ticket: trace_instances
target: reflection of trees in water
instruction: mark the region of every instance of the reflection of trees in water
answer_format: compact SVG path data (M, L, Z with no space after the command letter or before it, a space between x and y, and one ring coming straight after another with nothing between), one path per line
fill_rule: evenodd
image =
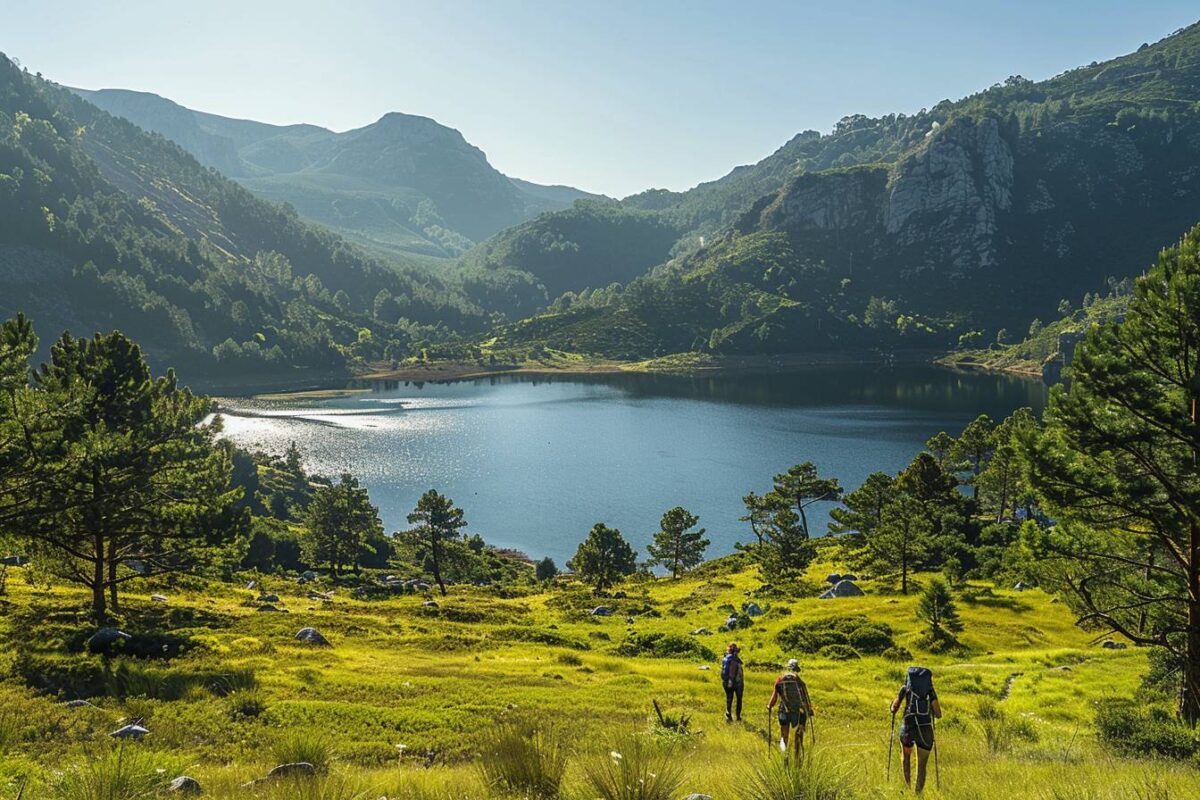
M882 367L862 366L858 367L825 367L770 374L734 374L687 376L636 373L622 374L551 376L508 375L487 377L486 384L494 386L506 383L541 384L568 383L612 386L638 398L679 398L748 405L805 407L843 405L896 406L926 411L960 411L972 414L985 413L1001 419L1017 407L1028 406L1040 413L1049 391L1041 381L1015 376L962 372L931 366ZM379 382L378 389L396 391L401 382ZM422 384L404 383L419 389Z

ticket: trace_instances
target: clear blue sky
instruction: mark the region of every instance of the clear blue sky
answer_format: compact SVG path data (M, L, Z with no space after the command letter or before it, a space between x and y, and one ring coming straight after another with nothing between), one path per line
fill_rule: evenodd
M909 112L970 93L1015 73L1036 79L1136 49L1198 19L1200 6L1193 0L1011 2L966 0L743 2L443 0L424 2L357 0L66 1L0 0L0 50L59 83L87 88L120 87L154 92L199 110L278 123L309 122L340 130L361 126L392 110L428 116L458 129L507 174L541 182L569 184L619 197L649 187L683 189L764 157L801 129L827 130L846 113Z

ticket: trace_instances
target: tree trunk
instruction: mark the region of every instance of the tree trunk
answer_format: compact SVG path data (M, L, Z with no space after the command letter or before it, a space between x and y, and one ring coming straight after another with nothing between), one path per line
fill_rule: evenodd
M1200 524L1193 520L1190 526L1187 599L1188 605L1188 626L1185 662L1183 666L1183 689L1180 702L1180 715L1190 725L1195 727L1200 720Z
M92 589L93 595L93 615L97 624L102 624L107 621L107 616L105 590L105 556L104 541L102 535L96 534L93 541L93 553L94 557Z
M115 540L110 540L108 546L108 553L107 560L108 586L111 610L115 613L119 611L117 581L117 571L116 544Z
M435 538L432 542L431 552L432 556L432 568L435 581L439 587L440 592L443 597L447 594L445 586L441 575L440 564L440 555L437 541Z

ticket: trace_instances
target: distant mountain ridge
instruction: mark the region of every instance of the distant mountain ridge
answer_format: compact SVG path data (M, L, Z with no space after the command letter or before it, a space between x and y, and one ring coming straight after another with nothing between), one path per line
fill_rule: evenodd
M478 270L550 272L559 264L587 263L592 274L621 274L648 260L656 266L622 288L597 280L591 293L563 295L547 313L502 329L498 343L511 348L530 346L635 358L689 350L745 354L853 348L946 347L965 337L994 336L1000 329L1025 330L1035 317L1049 318L1062 297L1076 297L1109 278L1137 274L1161 247L1200 220L1200 23L1127 55L1036 82L1015 76L960 101L944 101L912 115L846 116L829 135L800 134L763 161L686 192L647 191L589 219L585 237L546 237L545 230L580 226L578 208L546 215L497 236L467 256ZM626 213L651 213L682 232L669 248L649 239L642 250L615 250L606 244Z
M307 123L283 126L226 117L190 109L155 94L118 89L74 90L77 94L108 112L176 142L201 162L238 181L262 198L291 204L305 218L325 225L365 245L381 251L452 257L494 234L541 213L568 207L577 199L599 197L570 187L541 185L507 177L490 165L484 152L468 142L459 132L425 117L392 112L369 125L340 133Z

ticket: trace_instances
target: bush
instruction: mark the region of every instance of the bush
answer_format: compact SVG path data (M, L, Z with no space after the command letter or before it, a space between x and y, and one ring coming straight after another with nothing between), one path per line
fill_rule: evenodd
M135 746L120 745L100 755L93 754L61 774L53 788L53 796L62 800L137 800L158 795L177 772L178 765L168 761L163 755Z
M884 625L872 623L861 626L853 631L848 638L848 644L861 653L869 655L880 655L895 645L892 636L890 629Z
M1098 737L1102 743L1120 753L1127 755L1151 755L1179 759L1188 759L1200 754L1200 734L1174 719L1168 711L1162 708L1150 707L1128 700L1106 700L1097 704L1096 724Z
M510 724L496 729L489 734L482 747L480 768L487 783L490 787L528 798L553 798L559 795L568 760L566 750L556 736L528 725Z
M493 639L507 641L526 642L550 646L563 647L579 650L589 650L590 646L586 642L563 635L555 632L532 627L511 626L493 630L488 636Z
M310 763L320 772L327 771L333 755L332 742L323 734L309 730L296 729L282 734L272 743L272 753L277 763Z
M233 719L255 718L263 714L267 708L266 698L254 688L232 692L228 698L228 713Z
M830 617L791 625L781 630L777 636L777 642L786 652L809 653L818 653L830 645L840 645L853 647L861 653L871 655L881 654L894 645L892 629L885 624L873 622L863 614L839 617Z
M747 800L849 800L853 795L847 770L834 765L819 753L812 753L809 757L795 762L769 757L743 773L739 780L739 796Z
M711 649L690 637L678 635L658 633L646 633L644 634L629 634L617 649L617 654L630 657L645 656L663 658L693 658L705 661L714 661L718 657Z
M912 661L912 653L906 648L897 645L889 648L880 654L885 660L896 662L908 662Z
M837 644L832 644L824 647L819 651L819 656L832 660L839 660L841 661L859 659L861 656L859 652L849 645Z
M683 779L680 759L674 758L671 749L656 747L642 739L631 738L617 744L611 752L593 759L584 765L583 772L585 780L591 790L590 795L601 800L671 800L677 795Z

